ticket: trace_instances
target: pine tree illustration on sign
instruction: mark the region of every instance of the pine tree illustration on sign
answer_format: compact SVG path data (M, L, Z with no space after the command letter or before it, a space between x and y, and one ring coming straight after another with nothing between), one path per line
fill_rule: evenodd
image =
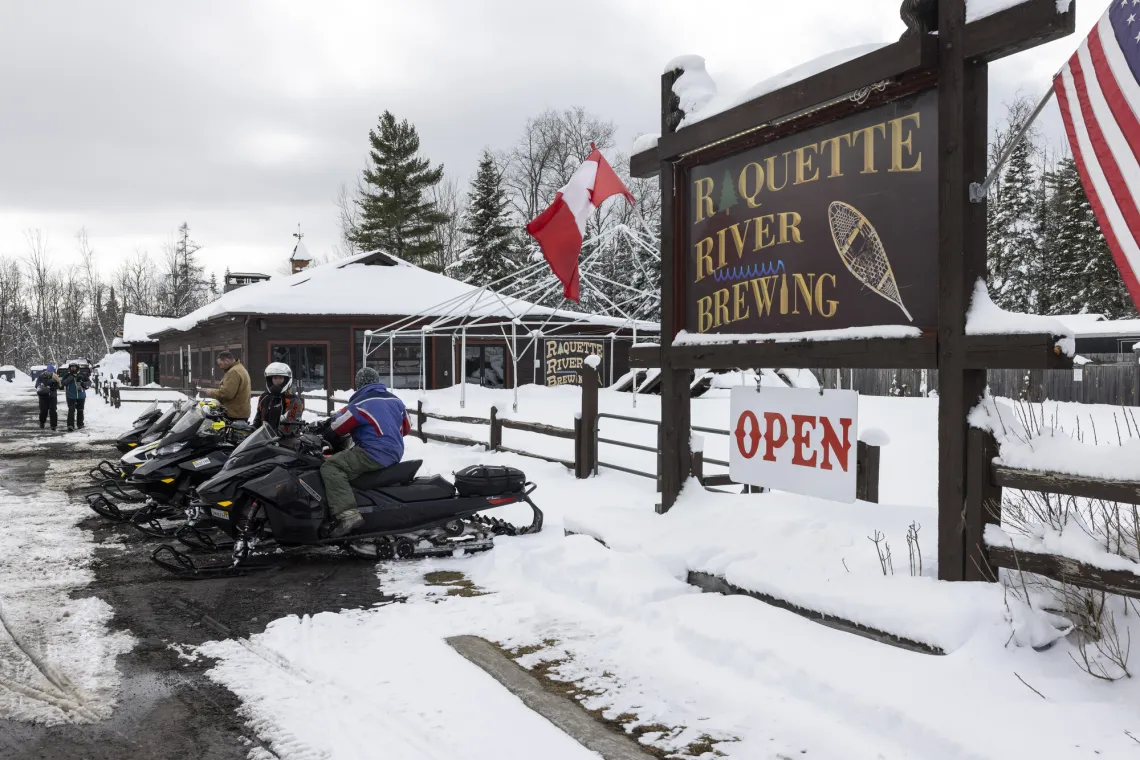
M733 187L732 178L730 172L726 170L723 177L721 191L717 206L717 213L730 213L732 207L739 203L739 199Z

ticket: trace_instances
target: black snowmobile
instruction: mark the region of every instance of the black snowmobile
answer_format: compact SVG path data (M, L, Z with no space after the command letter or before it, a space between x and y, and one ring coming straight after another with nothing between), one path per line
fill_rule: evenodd
M157 402L151 404L132 424L132 429L116 440L116 448L126 456L149 444L157 442L168 432L180 415L186 412L194 402L188 400L172 404L164 413L157 405ZM120 482L142 461L138 457L130 458L123 456L118 465L105 459L89 471L89 475L97 482Z
M89 496L89 504L97 513L118 521L127 520L145 535L162 538L176 535L182 524L164 525L163 521L179 518L188 505L192 488L219 471L237 441L245 437L250 429L248 423L224 421L219 405L213 402L192 402L168 433L145 453L145 459L125 479L124 484L138 493L146 503L134 510L125 510L99 495Z
M518 469L500 467L471 467L457 473L455 485L439 476L417 477L422 461L408 460L351 481L365 523L350 535L330 539L321 528L327 523L325 491L318 469L323 460L321 438L312 432L302 434L295 450L282 446L272 428L263 425L238 445L218 474L199 485L188 523L197 528L216 524L235 541L230 562L200 567L189 554L167 543L152 552L152 559L168 571L185 578L196 579L240 575L255 570L272 568L282 549L337 546L361 558L377 560L453 555L487 550L493 547L493 536L536 533L542 529L543 514L529 497L535 488ZM523 529L480 513L520 501L531 506L532 523Z

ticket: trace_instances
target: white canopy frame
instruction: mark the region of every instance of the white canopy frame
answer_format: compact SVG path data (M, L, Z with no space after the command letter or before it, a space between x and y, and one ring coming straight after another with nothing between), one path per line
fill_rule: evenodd
M518 411L518 364L520 356L531 350L539 340L549 336L572 337L585 326L599 326L599 317L609 320L610 334L579 336L597 340L609 339L611 347L610 378L612 384L614 346L619 330L630 329L635 343L638 329L651 332L659 329L659 324L636 317L661 300L659 292L645 291L626 283L617 282L594 271L621 238L660 260L659 252L628 226L619 224L584 242L579 265L580 292L593 296L611 313L599 315L567 310L565 297L553 309L534 303L553 297L562 284L549 273L546 262L536 253L536 260L516 272L476 289L397 320L377 330L365 330L362 363L387 344L389 385L394 385L394 344L399 339L420 338L420 389L426 388L426 338L439 334L451 334L452 381L460 384L460 407L466 407L466 370L456 366L455 340L457 332L460 339L460 356L466 357L468 331L474 327L486 332L498 328L509 351L512 370L513 410ZM521 348L519 327L542 319L541 324L524 335ZM606 294L596 283L604 283L623 291L620 296ZM634 258L645 280L650 277L641 260ZM648 229L639 214L636 219ZM632 403L636 407L636 387Z

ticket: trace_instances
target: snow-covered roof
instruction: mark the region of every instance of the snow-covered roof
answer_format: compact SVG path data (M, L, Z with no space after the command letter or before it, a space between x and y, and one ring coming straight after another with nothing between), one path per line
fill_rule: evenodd
M152 335L171 326L178 318L173 318L127 313L124 317L123 335L122 339L124 343L145 342L153 340Z
M292 254L291 259L295 261L312 261L312 258L303 242L299 240Z
M0 372L4 372L17 371L16 367L12 365L2 365L0 368Z
M1053 319L1059 321L1076 334L1080 335L1083 331L1096 323L1105 321L1106 317L1101 314L1065 314L1063 315L1051 315Z
M1094 321L1075 327L1074 331L1077 337L1117 337L1140 336L1140 319L1122 319L1120 320L1108 320Z
M285 315L422 316L428 318L495 318L510 320L521 317L544 319L555 314L555 310L488 291L480 295L479 288L421 268L381 252L370 252L235 289L182 318L168 321L163 329L188 330L207 320L228 315ZM576 321L614 327L629 326L629 322L620 318L562 312L557 315ZM660 329L656 323L638 322L638 330L653 331Z
M264 278L268 279L270 275L262 273L231 272L226 275L232 277L251 277Z

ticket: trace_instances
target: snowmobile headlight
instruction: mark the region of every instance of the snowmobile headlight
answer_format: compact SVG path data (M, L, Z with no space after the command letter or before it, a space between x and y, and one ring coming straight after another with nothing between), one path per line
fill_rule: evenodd
M159 456L166 456L174 454L182 450L186 446L186 442L178 442L156 449L155 454Z

